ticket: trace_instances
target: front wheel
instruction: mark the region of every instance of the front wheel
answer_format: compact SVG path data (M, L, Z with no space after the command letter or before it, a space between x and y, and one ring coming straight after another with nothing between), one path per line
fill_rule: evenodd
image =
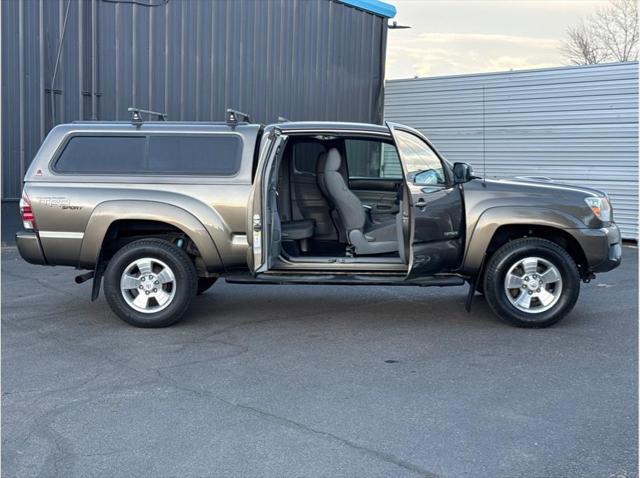
M134 241L119 249L108 264L104 277L104 288L107 301L114 312L124 321L135 326L152 328L168 326L178 321L183 315L197 292L198 278L195 266L186 252L165 240L153 238Z
M522 327L546 327L556 323L571 311L577 300L580 288L580 278L576 264L566 250L553 242L537 238L525 238L512 241L504 245L494 253L487 265L484 278L483 287L487 302L495 314L510 324Z

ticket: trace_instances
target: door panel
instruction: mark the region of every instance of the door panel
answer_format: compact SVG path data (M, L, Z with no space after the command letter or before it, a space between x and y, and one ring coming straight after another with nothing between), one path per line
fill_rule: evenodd
M399 211L399 200L398 195L403 182L402 179L370 178L351 178L349 181L349 186L352 191L360 200L365 205L372 207L372 216L374 220L386 220L396 215Z
M359 190L380 191L397 192L403 181L402 178L395 179L383 178L349 178L349 188L355 191Z
M463 243L461 239L461 216L462 212L460 191L457 186L440 188L430 187L422 187L411 184L408 188L409 192L412 237L410 249L410 275L414 276L449 271L457 267L462 257Z
M414 237L422 242L436 242L448 239L454 239L460 236L459 226L461 209L459 189L455 187L436 188L411 185L410 189L413 209Z
M463 201L461 187L453 184L448 168L427 140L417 131L391 123L387 123L393 135L402 163L409 202L410 229L409 268L408 277L451 271L459 266L463 250Z
M374 191L352 190L362 203L364 205L371 206L371 214L373 219L385 219L394 216L399 210L397 195L395 192L391 193L387 191Z
M275 140L270 156L263 173L263 178L266 186L263 196L263 205L262 210L265 223L263 229L265 233L263 239L264 253L266 261L262 268L258 269L258 272L263 272L272 268L276 258L280 255L281 249L281 226L280 215L278 209L278 185L280 166L282 159L283 153L288 137L284 135L279 135Z
M278 128L269 131L265 130L261 143L258 164L253 186L249 198L247 212L247 238L249 245L247 252L248 265L251 271L256 274L266 271L270 267L272 260L270 252L277 246L279 253L280 225L277 207L277 184L278 180L277 167L283 145L286 141L287 137L281 134Z

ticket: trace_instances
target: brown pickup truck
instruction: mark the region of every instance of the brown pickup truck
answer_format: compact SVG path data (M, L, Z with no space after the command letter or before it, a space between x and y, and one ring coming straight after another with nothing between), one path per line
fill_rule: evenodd
M451 286L470 285L467 309L475 292L483 293L495 314L514 325L540 328L557 322L573 308L582 282L621 264L621 240L607 196L598 191L546 181L485 180L474 176L469 164L447 162L419 131L397 124L378 125L330 122L288 122L265 126L242 121L242 116L231 111L225 123L147 122L81 122L57 126L49 133L26 174L21 209L24 230L16 234L21 257L34 264L69 266L89 271L77 276L76 282L93 279L92 300L98 297L102 282L108 303L121 318L131 324L146 327L168 326L181 318L196 295L207 290L220 276L233 283Z

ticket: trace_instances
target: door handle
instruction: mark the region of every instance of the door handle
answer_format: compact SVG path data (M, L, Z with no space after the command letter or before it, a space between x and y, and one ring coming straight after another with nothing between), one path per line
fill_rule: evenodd
M427 203L425 199L421 198L419 199L418 199L416 203L416 207L421 208L422 208L426 207Z

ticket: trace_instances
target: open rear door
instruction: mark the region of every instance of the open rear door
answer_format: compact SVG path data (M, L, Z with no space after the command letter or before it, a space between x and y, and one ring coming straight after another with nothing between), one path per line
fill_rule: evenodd
M400 125L386 122L394 139L403 167L406 191L405 197L410 201L407 208L409 215L408 265L408 278L450 271L458 267L463 249L463 202L461 188L453 183L451 171L426 138L416 130Z
M274 258L279 254L281 235L280 220L277 208L277 190L278 168L282 151L287 139L276 126L266 130L261 141L258 164L256 169L254 181L247 207L247 238L249 245L247 253L247 262L251 271L255 275L266 271L272 266Z

